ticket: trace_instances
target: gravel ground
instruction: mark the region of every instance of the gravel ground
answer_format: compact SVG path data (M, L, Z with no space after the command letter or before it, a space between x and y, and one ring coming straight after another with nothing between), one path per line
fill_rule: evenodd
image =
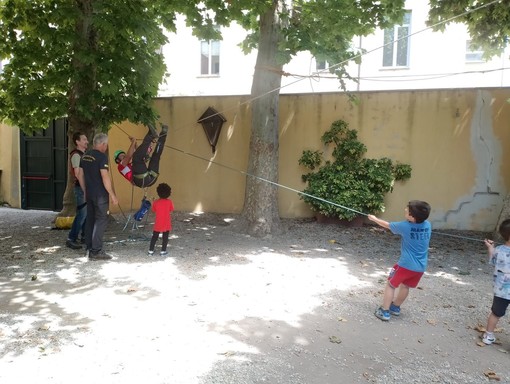
M417 290L412 290L400 316L385 324L373 316L373 311L381 301L388 270L398 257L399 238L377 227L345 228L303 220L285 220L283 235L258 239L239 232L234 216L175 212L169 257L147 256L151 215L143 228L123 230L124 217L113 217L105 236L107 250L115 256L113 261L88 261L83 252L65 248L66 230L53 229L55 213L0 208L0 383L66 383L231 384L256 383L284 384L373 383L486 383L491 381L510 382L509 352L510 348L509 321L507 316L500 321L498 344L483 347L479 338L491 304L491 272L482 240L486 234L471 232L436 232L431 242L429 269Z

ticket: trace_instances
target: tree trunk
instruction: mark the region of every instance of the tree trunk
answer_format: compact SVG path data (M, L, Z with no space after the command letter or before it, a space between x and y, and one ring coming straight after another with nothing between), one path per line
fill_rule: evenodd
M78 37L75 41L73 49L74 53L71 65L76 76L68 94L69 105L68 114L68 121L69 125L68 134L68 154L75 148L75 144L72 140L73 132L80 132L86 135L89 141L89 149L93 144L92 140L96 130L96 126L93 120L93 116L99 114L100 107L94 99L93 94L97 86L96 73L96 65L81 59L97 49L97 33L91 21L93 12L93 0L77 0L77 5L80 12L80 16L77 20L75 31ZM74 216L76 209L73 187L73 178L68 177L66 188L63 198L63 209L58 215L59 217ZM84 103L89 105L86 110L90 112L90 116L84 116L82 112Z
M278 183L278 154L279 150L278 131L279 101L279 89L281 85L282 64L278 63L278 43L282 37L279 11L283 4L281 0L273 0L273 6L268 12L261 16L260 25L260 35L257 58L252 87L252 126L246 187L243 216L247 220L249 233L256 236L263 236L267 234L278 232L280 224L278 205L278 188L274 183Z
M73 180L70 176L69 169L69 163L68 168L66 188L63 197L63 207L61 211L56 217L66 217L75 216L76 212L76 204L74 194L74 185ZM69 153L73 150L75 145L72 141L72 133L69 129L68 134L68 159L69 157Z

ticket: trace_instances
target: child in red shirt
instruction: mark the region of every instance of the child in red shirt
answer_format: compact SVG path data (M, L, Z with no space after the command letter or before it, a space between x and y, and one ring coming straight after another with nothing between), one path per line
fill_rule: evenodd
M171 218L171 214L174 209L173 202L169 198L171 194L171 187L165 183L160 183L157 187L157 193L159 197L152 205L152 209L155 213L155 220L153 228L153 234L150 243L150 247L148 252L149 256L154 254L155 245L158 239L160 234L162 234L162 248L160 254L161 256L165 256L168 254L167 249L169 234L172 228Z

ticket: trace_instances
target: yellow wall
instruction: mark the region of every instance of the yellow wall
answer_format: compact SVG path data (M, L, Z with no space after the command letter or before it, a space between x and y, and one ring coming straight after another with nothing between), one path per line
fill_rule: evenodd
M21 200L19 160L19 129L0 123L0 201L7 203L13 207L21 207Z
M381 216L389 220L403 219L403 209L409 199L422 199L428 201L434 209L430 218L434 227L493 231L504 199L510 188L510 119L510 89L489 89L485 90L443 90L387 92L369 92L357 94L358 102L353 104L344 93L285 95L280 96L280 174L279 205L281 216L288 218L313 216L311 210L301 201L297 192L305 189L300 176L307 171L297 164L303 149L323 149L320 138L334 120L343 119L359 132L359 138L368 148L368 157L389 157L397 161L411 164L413 171L412 178L404 183L397 183L393 193L386 197L386 210ZM251 108L249 95L226 97L180 97L155 99L155 105L161 116L160 121L170 126L166 147L162 156L159 182L166 182L172 186L172 197L177 210L231 213L240 213L243 206L249 145ZM139 188L134 188L117 173L112 158L112 171L114 187L120 199L120 208L125 213L138 209L143 193ZM214 155L198 119L210 105L226 118ZM147 128L127 123L112 126L110 133L110 158L116 149L127 149L130 135L141 141ZM148 197L156 197L154 186L148 189ZM2 192L6 189L2 175ZM0 138L4 143L3 128Z
M225 97L203 99L185 98L159 99L154 102L161 116L160 121L170 126L165 150L162 155L159 182L167 182L172 188L172 197L177 210L217 212L241 212L243 205L245 176L237 171L230 170L224 166L237 170L246 170L249 139L249 109L247 105L240 105L239 97ZM214 154L201 125L195 123L208 106L212 106L223 114L227 120L222 129L216 152ZM148 129L125 123L110 129L110 158L116 149L126 149L129 145L129 134L141 141ZM113 183L123 211L130 210L132 192L134 197L133 208L138 207L143 194L139 188L132 189L130 184L117 172L113 172ZM156 184L147 190L149 197L156 197ZM112 170L116 167L113 163Z

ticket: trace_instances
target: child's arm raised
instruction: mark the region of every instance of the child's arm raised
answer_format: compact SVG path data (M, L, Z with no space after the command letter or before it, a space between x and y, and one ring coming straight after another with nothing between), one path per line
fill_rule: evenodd
M374 222L380 226L384 228L389 229L389 222L378 218L374 215L368 215L368 219Z

